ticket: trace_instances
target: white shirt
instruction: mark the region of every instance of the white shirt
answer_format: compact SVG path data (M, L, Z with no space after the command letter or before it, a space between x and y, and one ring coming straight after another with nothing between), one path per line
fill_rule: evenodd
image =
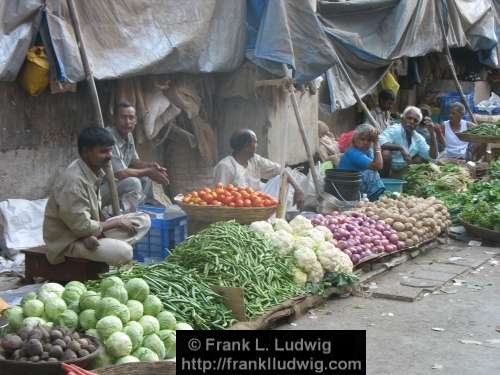
M214 184L221 182L225 184L232 184L236 186L248 186L256 190L262 190L264 185L261 181L261 179L269 179L280 174L281 168L279 164L274 162L259 155L255 154L248 162L247 168L238 163L234 157L230 155L220 160L214 169Z
M447 158L461 159L465 159L468 145L468 142L465 142L459 139L451 128L449 121L443 121L444 129L444 135L446 143L445 153ZM468 130L467 121L462 119L460 122L460 128L459 132Z

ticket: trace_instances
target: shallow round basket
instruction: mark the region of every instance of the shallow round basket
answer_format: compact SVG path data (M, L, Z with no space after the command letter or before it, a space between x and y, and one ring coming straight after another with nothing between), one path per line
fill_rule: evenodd
M123 374L132 375L176 375L176 362L170 361L159 361L157 362L141 362L129 363L118 365L114 365L101 368L92 371L100 375L125 375Z
M206 206L188 205L182 202L181 198L174 201L186 212L189 220L206 223L214 223L220 221L225 221L234 220L241 224L249 224L255 221L266 220L273 215L277 207L276 205L267 207L235 207L213 206Z
M8 360L0 360L0 375L64 375L67 373L61 367L61 362L32 362ZM63 362L69 364L74 364L82 368L87 369L92 368L99 351L99 343L96 338L89 336L81 336L91 340L96 347L98 349L87 356L72 360Z
M466 132L462 132L464 133L456 133L457 137L463 141L467 142L486 143L499 143L500 141L500 136L487 136L471 134Z
M469 234L473 235L492 242L496 242L500 243L500 232L498 232L491 230L482 228L468 223L460 219L460 221Z

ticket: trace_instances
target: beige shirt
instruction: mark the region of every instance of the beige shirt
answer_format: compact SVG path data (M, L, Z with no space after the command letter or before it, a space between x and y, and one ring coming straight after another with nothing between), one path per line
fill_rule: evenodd
M43 230L43 236L48 249L47 257L50 263L55 264L64 262L64 254L70 244L79 239L93 235L97 237L103 230L100 220L100 203L99 188L104 174L102 170L96 175L82 159L76 159L58 177L51 191L45 211Z
M276 176L280 173L281 169L280 165L257 154L255 154L248 162L247 168L238 163L234 157L230 155L219 161L214 170L214 184L221 182L225 184L232 184L236 186L248 186L256 190L262 190L264 185L261 181L261 179L269 179Z

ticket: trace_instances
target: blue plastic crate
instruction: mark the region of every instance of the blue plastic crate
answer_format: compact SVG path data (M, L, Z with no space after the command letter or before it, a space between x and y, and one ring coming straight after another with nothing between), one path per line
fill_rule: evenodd
M155 218L151 218L151 227L148 233L138 242L134 245L133 257L135 261L142 262L161 260L165 259L169 253L169 246L170 242L169 231L169 222L166 220Z
M146 205L140 205L138 210L148 213L151 217L151 226L150 230L146 236L134 245L134 260L141 262L156 261L165 259L169 254L169 249L172 249L187 237L187 216L183 213L176 214L174 217L164 218L165 208Z

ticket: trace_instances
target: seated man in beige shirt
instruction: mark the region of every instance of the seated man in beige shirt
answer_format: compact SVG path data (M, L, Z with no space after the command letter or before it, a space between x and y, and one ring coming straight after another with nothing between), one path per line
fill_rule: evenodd
M74 161L58 176L50 194L46 208L43 227L43 236L48 249L47 257L50 263L55 264L64 262L66 256L86 259L103 262L115 266L126 263L132 259L133 253L132 245L139 240L148 232L150 225L150 219L148 215L143 213L133 213L119 216L103 221L100 210L101 205L99 188L101 184L104 173L102 169L110 162L114 140L111 134L106 129L98 127L90 127L82 130L78 138L78 150L80 157Z

